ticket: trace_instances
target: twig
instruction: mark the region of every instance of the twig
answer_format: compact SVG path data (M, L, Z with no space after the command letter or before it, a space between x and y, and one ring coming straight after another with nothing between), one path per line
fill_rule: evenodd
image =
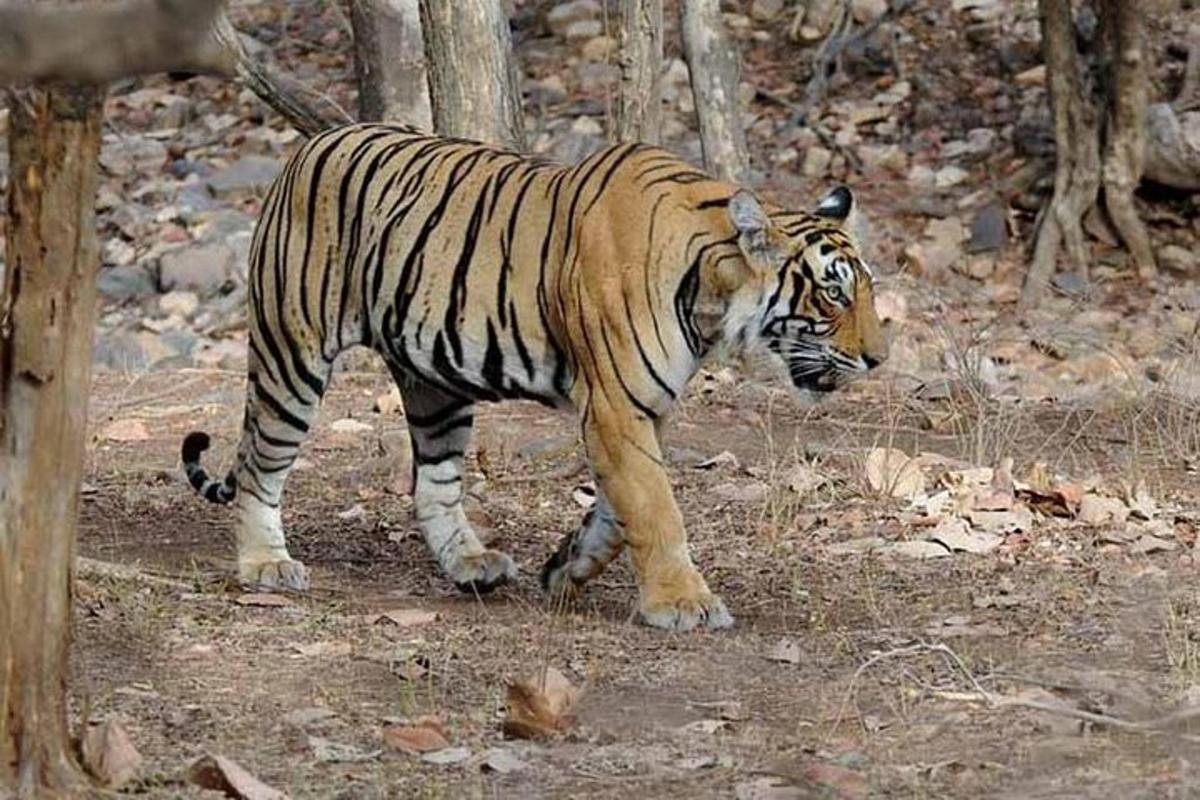
M908 11L915 4L917 0L896 0L885 12L854 34L849 33L853 18L848 8L845 9L843 18L830 32L819 48L814 57L811 76L805 90L804 100L800 104L798 111L798 123L804 123L815 108L822 100L827 89L830 69L834 62L847 48L866 40L882 25Z
M191 584L172 578L151 574L132 566L102 561L81 556L76 559L76 571L78 575L85 577L113 579L148 583L188 591L193 588Z

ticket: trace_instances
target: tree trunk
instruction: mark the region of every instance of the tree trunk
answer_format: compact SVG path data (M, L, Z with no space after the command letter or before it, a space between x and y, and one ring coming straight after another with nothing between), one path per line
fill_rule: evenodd
M444 135L488 142L520 150L526 149L519 82L508 22L502 10L500 0L420 0L420 6L433 119L436 131Z
M1046 65L1056 144L1056 169L1053 195L1043 214L1035 245L1033 259L1022 289L1018 310L1023 313L1037 304L1054 274L1059 251L1064 248L1074 269L1083 276L1087 274L1088 256L1082 225L1082 216L1095 203L1100 183L1099 131L1096 112L1090 100L1083 95L1082 67L1076 54L1070 0L1039 0L1044 57Z
M1133 0L1103 0L1105 38L1112 64L1109 80L1110 111L1107 125L1103 177L1105 206L1121 239L1129 251L1139 278L1146 282L1154 278L1157 270L1149 236L1138 214L1133 199L1134 192L1141 180L1145 161L1148 90L1148 76L1144 10L1139 10Z
M86 785L69 746L65 699L71 601L71 571L84 443L98 258L94 204L103 94L101 88L58 88L15 92L10 107L10 147L9 229L4 290L0 298L0 789L11 788L19 796L66 796Z
M663 0L621 0L622 23L619 56L621 76L618 100L616 138L620 141L640 141L658 144L661 140L662 110L661 79L663 52Z
M718 0L682 0L682 29L685 58L688 64L698 120L705 167L717 177L736 183L744 183L749 177L749 162L738 97L739 77L739 59L736 46L725 31Z
M425 65L424 48L418 0L351 0L351 20L354 31L357 81L359 92L359 118L365 121L387 120L411 125L426 131L432 130L432 120Z

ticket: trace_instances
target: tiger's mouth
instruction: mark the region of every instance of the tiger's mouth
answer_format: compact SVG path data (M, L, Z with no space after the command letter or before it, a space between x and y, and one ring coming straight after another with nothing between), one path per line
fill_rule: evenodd
M794 369L791 370L792 381L796 388L807 391L825 394L833 392L845 383L847 379L835 368L829 367L823 370L816 372L810 370L798 371Z

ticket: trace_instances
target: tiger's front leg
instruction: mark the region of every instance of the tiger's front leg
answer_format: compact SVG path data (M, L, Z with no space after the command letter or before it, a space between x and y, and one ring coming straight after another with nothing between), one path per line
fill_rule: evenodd
M485 548L471 527L463 508L463 462L473 423L473 403L397 374L396 379L400 388L410 433L413 453L414 484L413 495L416 519L428 547L444 573L464 592L484 594L516 577L516 566L511 557L501 552Z
M702 625L712 629L732 626L733 619L722 600L710 590L705 580L693 564L688 551L682 517L674 499L653 423L625 406L610 406L602 396L595 396L584 426L584 439L599 486L610 505L638 578L640 615L648 625L681 632Z

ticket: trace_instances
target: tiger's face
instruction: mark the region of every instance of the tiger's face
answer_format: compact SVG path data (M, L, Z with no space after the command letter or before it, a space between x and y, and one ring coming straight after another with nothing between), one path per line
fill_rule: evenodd
M853 196L847 188L839 187L828 194L812 213L773 213L768 215L749 192L741 191L730 200L730 214L739 235L739 246L753 271L759 295L758 310L745 332L781 360L793 384L800 390L827 394L884 362L889 354L888 342L874 307L874 276L858 252L845 224L853 209Z

